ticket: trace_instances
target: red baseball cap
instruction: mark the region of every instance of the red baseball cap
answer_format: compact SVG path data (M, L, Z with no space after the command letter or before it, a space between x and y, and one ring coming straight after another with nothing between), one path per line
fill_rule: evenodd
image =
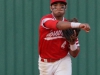
M66 4L67 4L66 0L51 0L51 5L56 2L62 2Z

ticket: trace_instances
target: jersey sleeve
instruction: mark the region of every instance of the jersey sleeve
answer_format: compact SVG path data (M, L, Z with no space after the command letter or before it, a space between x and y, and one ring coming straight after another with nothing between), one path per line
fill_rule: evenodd
M57 20L55 20L51 18L44 18L43 20L42 18L41 25L42 27L46 29L57 29L57 27L56 26L59 21Z

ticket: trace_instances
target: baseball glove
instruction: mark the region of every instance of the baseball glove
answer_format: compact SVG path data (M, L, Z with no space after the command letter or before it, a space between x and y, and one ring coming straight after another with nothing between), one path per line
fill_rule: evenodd
M62 29L63 35L67 40L67 41L72 43L76 41L77 38L81 29L79 28L69 28L71 29L63 30ZM71 19L73 20L69 20L69 22L77 22L79 21L75 18Z

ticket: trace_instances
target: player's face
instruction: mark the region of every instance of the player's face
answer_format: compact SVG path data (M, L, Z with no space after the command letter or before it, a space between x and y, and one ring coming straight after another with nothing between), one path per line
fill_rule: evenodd
M65 14L66 6L64 3L58 2L53 4L50 6L50 8L51 10L54 15L54 16L59 17L61 17Z

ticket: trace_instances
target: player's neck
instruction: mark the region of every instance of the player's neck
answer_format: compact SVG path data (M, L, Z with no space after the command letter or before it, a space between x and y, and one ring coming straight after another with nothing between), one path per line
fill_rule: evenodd
M52 13L53 17L57 20L58 20L62 21L64 18L63 14L62 16L57 16Z

